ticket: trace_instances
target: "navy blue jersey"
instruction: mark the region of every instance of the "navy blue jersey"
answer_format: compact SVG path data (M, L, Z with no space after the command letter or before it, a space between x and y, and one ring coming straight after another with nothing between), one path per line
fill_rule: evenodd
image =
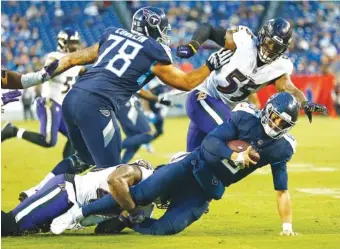
M123 29L119 28L110 27L105 32L100 39L99 44L99 53L97 61L93 65L86 73L79 78L76 87L96 94L102 96L111 102L114 108L124 105L130 98L135 93L151 80L154 76L151 72L151 68L155 63L160 62L164 64L171 64L171 60L164 47L153 38L131 33Z
M256 109L247 103L241 103L233 110L231 119L225 122L219 126L208 135L203 142L201 148L201 155L209 164L217 177L227 186L237 182L259 168L270 164L273 176L274 188L277 190L286 190L288 180L286 167L288 162L291 158L295 151L296 143L294 138L289 135L286 135L278 139L273 139L266 134L261 123L260 116L260 111ZM259 152L260 156L259 162L254 166L248 168L242 169L231 165L226 158L230 158L232 151L225 143L233 140L242 140L247 142Z

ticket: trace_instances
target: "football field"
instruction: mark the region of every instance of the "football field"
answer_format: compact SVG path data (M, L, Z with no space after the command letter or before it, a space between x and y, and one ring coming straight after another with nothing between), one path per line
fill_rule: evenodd
M289 188L293 202L293 229L302 235L298 237L280 237L281 224L277 209L270 167L264 167L240 182L228 188L222 200L211 202L210 212L181 233L177 235L160 237L144 236L127 229L123 231L121 235L103 236L94 236L92 228L76 232L69 232L61 236L54 236L49 233L19 237L2 238L2 248L7 249L49 249L60 248L64 249L135 248L159 249L164 248L179 249L204 248L257 249L279 249L283 248L314 249L335 249L340 248L340 119L314 118L313 124L309 124L303 116L292 132L297 140L297 151L288 168L289 176ZM2 197L2 209L7 211L15 207L18 203L18 195L21 191L31 187L43 178L55 165L60 160L65 140L60 134L57 148L44 149L22 140L14 139L6 141L2 144ZM137 157L149 160L154 165L166 163L174 153L185 150L185 140L188 123L188 118L167 119L165 126L165 134L153 143L155 153L149 153L142 149L138 153ZM38 130L38 122L14 122L14 124L33 130ZM163 210L156 210L156 216L162 215Z

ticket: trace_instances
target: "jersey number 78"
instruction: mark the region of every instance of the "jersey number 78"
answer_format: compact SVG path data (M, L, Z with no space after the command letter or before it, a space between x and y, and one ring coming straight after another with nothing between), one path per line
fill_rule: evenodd
M97 67L98 65L103 66L101 63L104 57L111 53L110 52L110 51L117 47L119 45L120 45L118 52L114 54L113 58L109 60L108 64L104 67L105 69L110 71L115 74L119 77L121 77L130 65L132 61L137 55L139 51L143 48L143 46L135 42L123 37L111 34L108 38L108 41L112 41L112 44L108 47L102 52L95 63L94 63L93 67ZM124 62L120 68L116 68L113 64L119 60L123 60L123 62ZM129 46L133 48L132 49L130 53L126 53L126 51ZM123 43L122 45L119 44Z

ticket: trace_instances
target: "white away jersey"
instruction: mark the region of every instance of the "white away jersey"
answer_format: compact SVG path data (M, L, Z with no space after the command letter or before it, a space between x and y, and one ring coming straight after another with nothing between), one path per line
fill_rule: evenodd
M234 53L230 58L230 61L218 70L212 72L208 78L197 89L208 94L210 96L221 100L225 103L233 106L247 98L252 93L257 91L268 84L268 83L284 74L291 74L293 69L293 65L289 58L282 56L270 63L257 68L257 49L256 45L257 39L251 32L250 29L244 26L238 26L236 30L233 30L233 38L237 48Z
M83 66L76 66L69 69L63 73L49 80L49 84L44 84L43 87L43 97L46 97L51 99L61 105L66 94L71 88L74 84L75 83L75 79L78 75L82 67ZM58 52L52 52L47 55L47 57L45 65L49 64L50 63L56 59L60 59L66 55L66 53Z
M84 175L76 175L74 179L75 183L76 195L76 200L79 205L82 206L86 204L91 200L99 199L101 197L109 193L109 187L107 183L108 176L120 166L111 167L98 171L90 172ZM139 166L141 170L142 174L142 181L149 177L154 171L150 169L146 169L145 167Z

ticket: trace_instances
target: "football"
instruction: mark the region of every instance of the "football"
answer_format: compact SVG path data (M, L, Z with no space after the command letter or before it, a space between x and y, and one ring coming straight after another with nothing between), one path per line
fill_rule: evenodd
M240 140L232 140L234 141L229 141L227 144L228 147L232 150L239 153L240 152L245 151L250 145L250 144L244 141ZM260 156L258 152L253 148L250 151L250 157L253 161L257 162L260 160Z

